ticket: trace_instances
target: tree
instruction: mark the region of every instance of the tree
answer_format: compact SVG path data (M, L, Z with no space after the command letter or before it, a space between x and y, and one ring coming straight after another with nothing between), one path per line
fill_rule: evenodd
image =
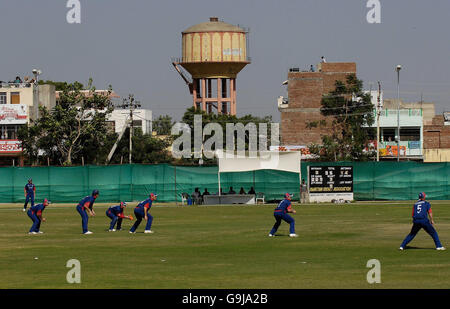
M30 145L33 139L37 139L36 144L38 148L44 152L46 156L50 157L56 153L58 157L55 159L64 165L72 165L74 159L83 152L90 143L92 143L101 147L105 144L108 134L106 123L106 118L113 110L113 106L109 96L112 90L110 86L107 95L95 93L95 88L92 84L92 79L90 79L87 89L87 94L82 93L79 83L63 85L58 104L50 110L44 107L40 106L40 118L33 124L34 128L28 130L28 139L31 140L26 142L26 147L31 154L34 150Z
M168 139L162 139L154 137L150 134L144 134L140 128L133 128L134 133L132 139L133 147L132 151L133 163L150 163L154 164L163 163L170 163L173 158L169 155L168 148L170 144ZM128 138L122 138L119 142L116 150L110 161L111 164L118 164L122 162L122 158L128 158L129 154L129 143ZM115 134L115 138L110 140L112 141L106 154L105 159L117 138L117 134ZM127 128L123 136L129 136L129 128Z
M154 132L155 130L158 135L170 135L172 126L173 126L174 122L172 121L172 117L168 115L160 115L157 119L153 121L153 130Z
M39 138L41 135L41 131L39 126L33 125L29 126L21 126L18 132L18 137L22 143L23 153L33 164L37 164L39 157Z
M55 91L62 91L67 88L69 87L80 90L84 89L84 85L83 84L76 81L74 83L70 84L66 82L57 82L49 80L43 81L44 80L39 80L38 83L40 85L48 84L56 86L55 87Z
M310 145L310 152L317 155L320 155L320 159L326 161L366 160L373 154L364 151L373 132L374 129L369 127L374 123L374 112L370 94L363 92L363 82L351 73L347 78L345 83L341 81L336 81L335 86L335 90L322 98L321 105L321 114L327 117L327 120L312 122L307 124L308 129L319 126L328 128L329 134L322 137L322 145Z
M270 146L270 138L271 134L270 127L272 120L272 116L266 116L261 118L251 115L245 115L241 117L238 117L234 115L222 114L208 113L200 109L196 109L194 106L187 109L182 118L182 123L186 124L190 127L191 133L191 151L194 151L194 132L195 128L194 123L194 115L202 115L202 133L205 126L211 123L218 123L222 129L223 137L222 144L226 150L226 138L227 124L236 124L240 123L245 126L251 123L255 125L260 135L266 132L259 132L259 124L263 123L267 124L267 146ZM189 158L191 159L183 158L178 162L182 164L194 164L200 159ZM217 159L208 159L203 156L203 164L215 164ZM245 149L249 151L250 136L246 132L245 141ZM210 135L205 135L203 138L203 143L216 133L214 132ZM237 132L235 132L235 141L237 137ZM216 150L215 148L210 150Z

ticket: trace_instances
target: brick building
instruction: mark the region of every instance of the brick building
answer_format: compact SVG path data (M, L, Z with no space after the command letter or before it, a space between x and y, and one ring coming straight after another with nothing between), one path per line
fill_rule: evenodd
M424 162L450 162L450 113L445 113L442 115L437 115L433 118L432 123L428 125L424 125L424 131L423 135L424 141L424 157L423 155Z
M437 115L432 119L432 124L424 125L424 149L450 149L450 124L446 124L444 119L444 115Z
M306 127L307 123L313 121L319 121L326 118L320 114L322 96L334 90L336 80L345 81L348 75L352 74L356 74L356 63L352 62L345 63L341 62L338 63L320 63L317 67L317 72L301 72L297 69L291 68L288 73L287 87L288 97L287 99L280 97L278 101L278 105L281 116L280 132L281 136L281 145L308 145L312 143L321 143L321 136L327 132L326 128L319 127L310 129Z

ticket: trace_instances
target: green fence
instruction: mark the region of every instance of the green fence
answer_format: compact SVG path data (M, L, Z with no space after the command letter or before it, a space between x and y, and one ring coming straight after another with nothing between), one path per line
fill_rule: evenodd
M158 200L165 202L181 201L181 192L192 193L197 186L202 193L206 187L211 194L218 191L217 167L184 167L162 164L160 165L122 165L100 166L56 167L12 167L0 168L0 202L5 203L24 203L24 187L28 179L32 178L37 190L36 197L38 201L45 197L54 202L76 203L83 197L91 193L93 189L100 189L99 202L136 201L145 199L151 191L158 194ZM302 178L307 179L307 165L352 165L354 169L354 195L356 200L416 200L418 192L425 191L429 199L450 199L448 174L450 173L450 165L446 163L392 162L336 162L330 163L302 162ZM260 170L255 172L221 173L221 186L226 193L231 185L237 193L242 186L247 191L254 185L256 192L264 192L267 200L281 199L283 193L288 192L294 193L294 198L298 199L299 189L299 174L272 170Z
M419 191L427 193L427 199L440 200L445 200L450 199L450 185L449 180L450 164L446 163L400 162L391 162L383 161L381 162L329 162L325 163L307 162L302 164L302 175L307 181L307 165L342 165L353 166L354 180L354 196L356 200L412 200L417 199Z
M21 203L25 200L24 187L30 177L36 186L36 200L47 198L53 202L66 202L75 203L95 189L100 190L99 202L136 201L145 199L152 192L157 193L159 201L167 202L176 200L181 202L181 194L185 192L191 194L197 186L202 193L206 187L211 194L218 192L218 167L183 167L164 164L158 165L131 165L93 166L63 167L16 167L0 168L0 201L4 203ZM298 174L271 170L237 173L221 173L221 184L224 193L228 191L231 185L237 193L242 186L247 191L254 185L256 192L264 192L267 199L280 199L284 192L296 192L298 197L299 179Z

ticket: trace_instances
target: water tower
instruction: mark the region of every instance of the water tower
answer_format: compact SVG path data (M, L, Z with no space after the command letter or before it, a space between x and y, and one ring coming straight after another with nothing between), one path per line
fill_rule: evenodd
M237 26L220 21L217 17L211 17L209 21L192 26L182 32L182 58L173 61L173 65L188 85L193 98L193 104L195 108L199 108L208 113L216 112L219 114L225 114L236 115L236 79L237 75L250 61L248 54L248 30ZM189 79L184 72L185 69L191 76Z

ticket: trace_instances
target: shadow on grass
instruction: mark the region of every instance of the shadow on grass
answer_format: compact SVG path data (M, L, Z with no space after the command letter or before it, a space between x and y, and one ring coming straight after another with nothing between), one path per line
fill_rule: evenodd
M411 246L407 246L406 245L405 250L415 249L422 250L436 250L436 248L427 248L417 247Z

